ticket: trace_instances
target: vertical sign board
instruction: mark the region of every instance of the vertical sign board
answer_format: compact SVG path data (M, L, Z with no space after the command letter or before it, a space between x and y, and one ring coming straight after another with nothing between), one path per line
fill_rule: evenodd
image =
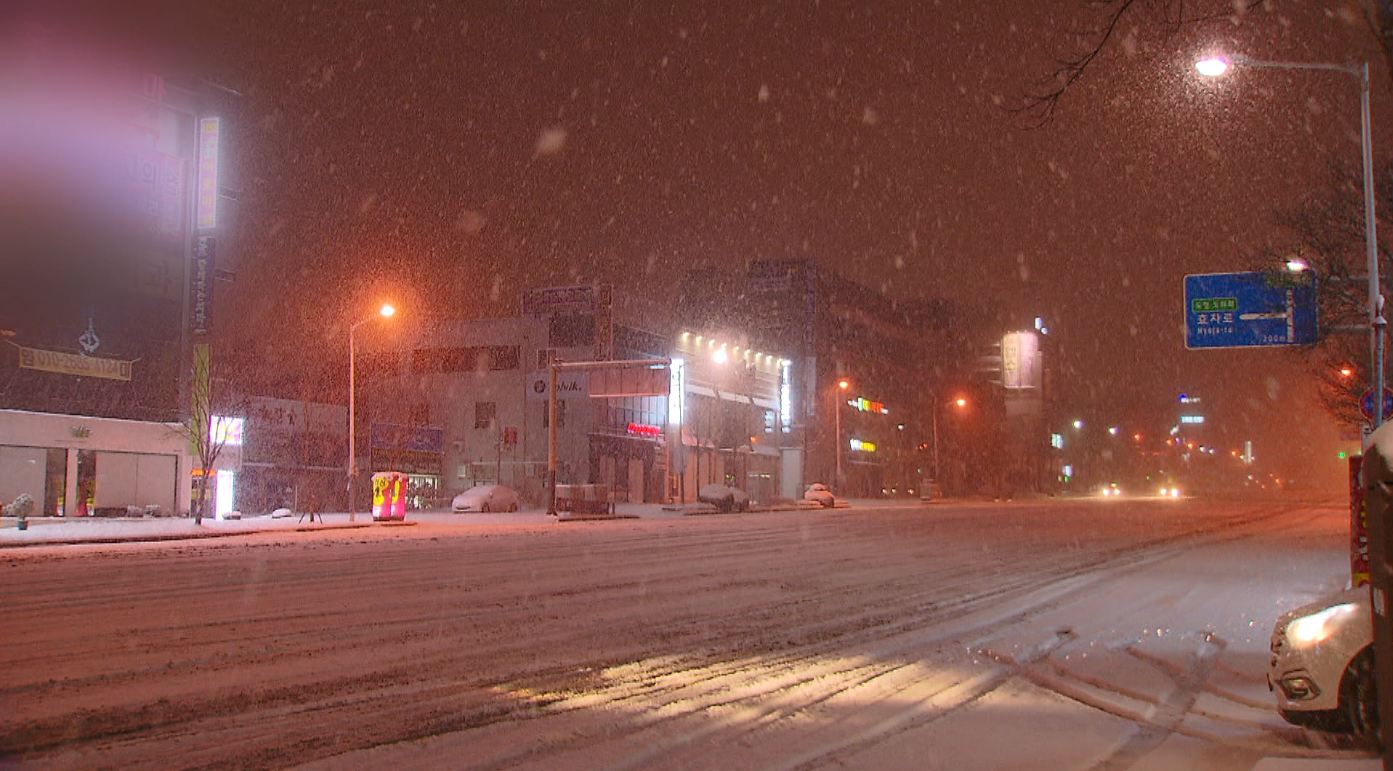
M1367 505L1361 478L1362 456L1353 456L1348 459L1349 463L1350 513L1350 545L1351 587L1356 588L1370 584L1369 543L1367 524Z
M198 171L196 205L196 225L198 230L210 230L216 227L217 217L218 176L220 133L220 119L213 117L205 117L198 120Z
M215 267L215 240L214 236L200 235L194 241L193 260L191 274L191 330L194 335L200 336L209 334L211 327L211 309L213 298L213 279Z
M1318 335L1316 279L1311 270L1295 273L1257 272L1187 275L1184 280L1187 348L1195 349L1304 345L1316 343Z

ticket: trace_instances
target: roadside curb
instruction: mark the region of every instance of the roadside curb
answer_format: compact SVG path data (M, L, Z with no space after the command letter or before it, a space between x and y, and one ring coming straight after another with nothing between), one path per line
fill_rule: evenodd
M416 522L350 523L327 525L310 525L291 528L280 528L215 532L202 532L179 534L155 534L144 536L112 536L93 538L63 538L23 541L0 541L0 550L47 546L82 545L106 545L126 543L147 543L200 540L266 534L315 532L368 528L378 525L398 527L403 526L415 526Z
M642 518L636 514L564 514L558 513L554 520L558 522L587 521L619 520L632 519L636 520Z

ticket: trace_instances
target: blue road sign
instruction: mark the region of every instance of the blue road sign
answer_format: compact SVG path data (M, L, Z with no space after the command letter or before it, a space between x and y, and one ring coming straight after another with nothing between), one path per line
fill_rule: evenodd
M1360 409L1366 419L1372 420L1374 408L1373 407L1373 389L1368 389L1362 395L1360 401ZM1383 402L1383 419L1386 420L1393 417L1393 391L1385 387Z
M1318 335L1316 279L1310 270L1297 273L1257 272L1187 275L1184 284L1187 348L1193 349L1304 345L1315 343Z

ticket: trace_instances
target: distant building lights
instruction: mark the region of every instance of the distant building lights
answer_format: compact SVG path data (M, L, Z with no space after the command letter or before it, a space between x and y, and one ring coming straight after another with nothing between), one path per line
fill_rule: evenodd
M872 442L866 441L856 438L850 438L849 443L850 449L853 451L869 453L875 453L877 448L876 444Z
M861 396L848 400L848 405L861 412L868 412L878 414L889 414L888 408L881 402L869 400Z

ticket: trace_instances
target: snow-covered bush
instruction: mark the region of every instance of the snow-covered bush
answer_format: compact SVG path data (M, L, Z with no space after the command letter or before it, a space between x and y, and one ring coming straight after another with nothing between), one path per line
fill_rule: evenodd
M34 502L32 498L29 494L21 494L11 503L4 506L4 514L7 516L23 518L32 516L34 508Z

